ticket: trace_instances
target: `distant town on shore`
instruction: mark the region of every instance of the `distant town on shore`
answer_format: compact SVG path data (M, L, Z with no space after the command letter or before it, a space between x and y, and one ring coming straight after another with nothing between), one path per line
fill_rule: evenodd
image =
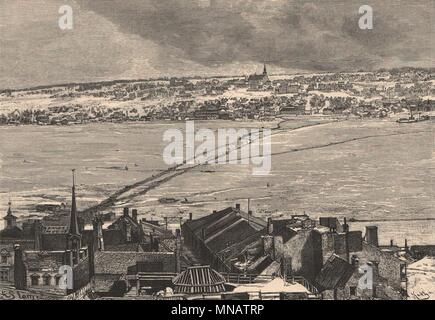
M41 125L64 125L106 122L128 122L202 120L272 120L276 117L288 115L300 116L305 115L332 116L361 119L366 118L385 119L399 117L405 113L423 114L435 111L434 69L406 68L368 72L348 72L294 75L270 75L265 64L261 73L239 77L185 78L166 78L146 80L131 80L48 86L30 89L0 91L0 124L5 125L30 124Z

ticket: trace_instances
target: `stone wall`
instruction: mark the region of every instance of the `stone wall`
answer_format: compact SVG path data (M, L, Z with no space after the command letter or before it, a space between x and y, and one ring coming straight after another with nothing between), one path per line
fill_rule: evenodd
M313 280L320 270L322 266L322 261L321 238L319 233L314 231L311 228L306 230L301 230L292 238L281 246L275 246L276 255L283 258L286 261L291 261L291 266L286 266L284 267L294 275L299 275L303 276L308 280Z

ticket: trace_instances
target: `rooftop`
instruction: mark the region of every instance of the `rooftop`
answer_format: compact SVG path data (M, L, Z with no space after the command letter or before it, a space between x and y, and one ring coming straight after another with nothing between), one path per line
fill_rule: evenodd
M209 266L196 266L189 268L174 278L173 282L175 286L174 293L188 293L192 294L205 293L217 293L225 291L225 278L220 274Z
M173 253L151 252L111 251L100 251L95 254L95 274L107 274L116 275L127 274L130 268L135 267L138 262L162 262L161 272L166 267L164 263L168 264L168 259L173 260L174 255Z
M64 251L52 251L48 252L40 251L24 251L23 256L24 262L27 267L28 271L39 271L54 272L58 272L59 268L65 264L64 259Z
M245 293L243 292L252 293L258 292L265 293L303 293L310 294L311 292L306 288L302 285L298 283L290 283L279 277L265 283L261 283L247 284L236 287L233 291L233 293Z
M263 220L243 212L234 208L230 207L223 210L215 212L209 215L196 220L190 220L185 223L197 236L202 239L213 252L218 252L231 245L244 240L266 228L267 223Z
M345 260L334 254L326 261L320 272L316 278L316 282L320 291L336 289L341 288L347 283L355 271L355 267L350 264Z
M426 257L418 261L409 265L407 269L408 277L408 292L410 300L435 300L435 257Z

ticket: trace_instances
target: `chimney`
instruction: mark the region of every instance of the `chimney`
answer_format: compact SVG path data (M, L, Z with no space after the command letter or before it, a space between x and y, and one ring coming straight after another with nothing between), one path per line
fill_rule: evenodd
M151 248L150 250L151 252L154 244L154 237L152 232L150 232L150 244Z
M271 235L272 233L273 235L273 222L272 218L269 217L267 220L267 234Z
M36 251L40 251L42 246L41 241L42 228L42 224L40 220L38 220L34 222L34 226L35 242L34 248Z
M267 255L271 257L273 259L275 259L274 245L274 237L270 235L265 235L267 236L262 236L263 254L263 255L267 256Z
M372 282L373 297L376 297L376 288L378 284L379 270L379 261L371 261L366 264L370 265L373 269L373 284Z
M164 217L165 225L165 229L168 230L168 217Z
M182 248L181 231L180 229L176 229L176 235L175 246L176 244L175 253L175 261L176 265L175 266L176 270L175 271L177 274L181 272L181 262Z
M409 250L408 245L408 241L409 240L405 239L405 251L408 251Z
M352 266L357 267L358 267L359 263L359 259L356 255L352 255L351 262Z
M91 281L95 274L95 254L94 243L92 242L91 241L87 248L88 252L88 258L89 276L89 282Z
M132 212L132 218L137 224L138 222L138 211L137 209L133 209Z
M123 215L126 217L130 216L129 215L129 208L128 207L124 207L123 210Z
M181 272L181 245L177 239L176 244L176 246L174 254L175 262L175 273L178 274Z
M27 288L27 276L23 258L23 252L20 246L21 245L15 244L14 247L14 284L16 289L19 290L26 290Z
M240 204L238 203L235 204L235 209L238 211L240 211Z
M394 246L394 242L392 238L390 241L390 247L393 247Z
M97 216L93 221L93 226L94 238L95 244L93 244L93 249L96 250L100 251L104 251L104 247L103 230L103 222L101 217Z
M189 220L192 221L193 217L193 216L192 212L189 212Z
M82 217L78 217L77 219L78 221L78 225L80 232L80 234L83 234L85 226L85 221Z
M74 265L74 262L73 251L71 250L66 250L65 253L65 264L71 266L73 269Z
M250 220L252 216L252 212L250 209L248 212L248 224L250 224Z
M349 231L349 224L348 226L346 217L344 217L344 221L343 226L342 225L343 231L344 233L348 233Z
M152 251L155 252L159 252L159 237L154 237L154 238L153 242L154 240Z
M217 212L217 210L213 210L213 214L216 214Z
M378 237L378 227L376 226L366 226L366 233L365 238L366 236L366 242L371 245L378 247L379 246Z

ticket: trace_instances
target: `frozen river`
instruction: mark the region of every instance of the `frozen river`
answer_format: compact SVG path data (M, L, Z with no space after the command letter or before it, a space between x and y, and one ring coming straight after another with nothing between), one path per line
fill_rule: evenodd
M246 199L251 198L251 207L256 215L281 217L305 212L313 217L334 216L377 221L354 223L350 226L362 230L367 223L379 225L381 242L386 243L391 239L402 244L405 237L412 243L435 243L435 221L426 219L435 219L434 158L434 123L429 122L407 125L384 121L347 121L291 130L306 123L307 119L296 119L285 124L282 131L275 132L272 138L272 173L267 176L253 176L251 168L241 165L212 165L190 171L171 180L150 192L129 200L127 204L138 208L144 217L155 217L185 215L192 211L196 217L238 202L246 209ZM8 197L12 199L14 212L19 216L27 216L33 213L35 204L53 201L70 202L70 169L75 168L77 172L78 207L82 209L99 202L116 190L167 168L162 158L164 146L163 133L168 128L184 128L184 123L139 124L93 124L62 127L54 126L41 127L35 126L0 127L0 212L6 212ZM213 122L196 122L195 127L216 129L222 127L246 128L275 125L271 123ZM187 199L189 203L162 204L157 200L162 197L171 197L182 200Z

